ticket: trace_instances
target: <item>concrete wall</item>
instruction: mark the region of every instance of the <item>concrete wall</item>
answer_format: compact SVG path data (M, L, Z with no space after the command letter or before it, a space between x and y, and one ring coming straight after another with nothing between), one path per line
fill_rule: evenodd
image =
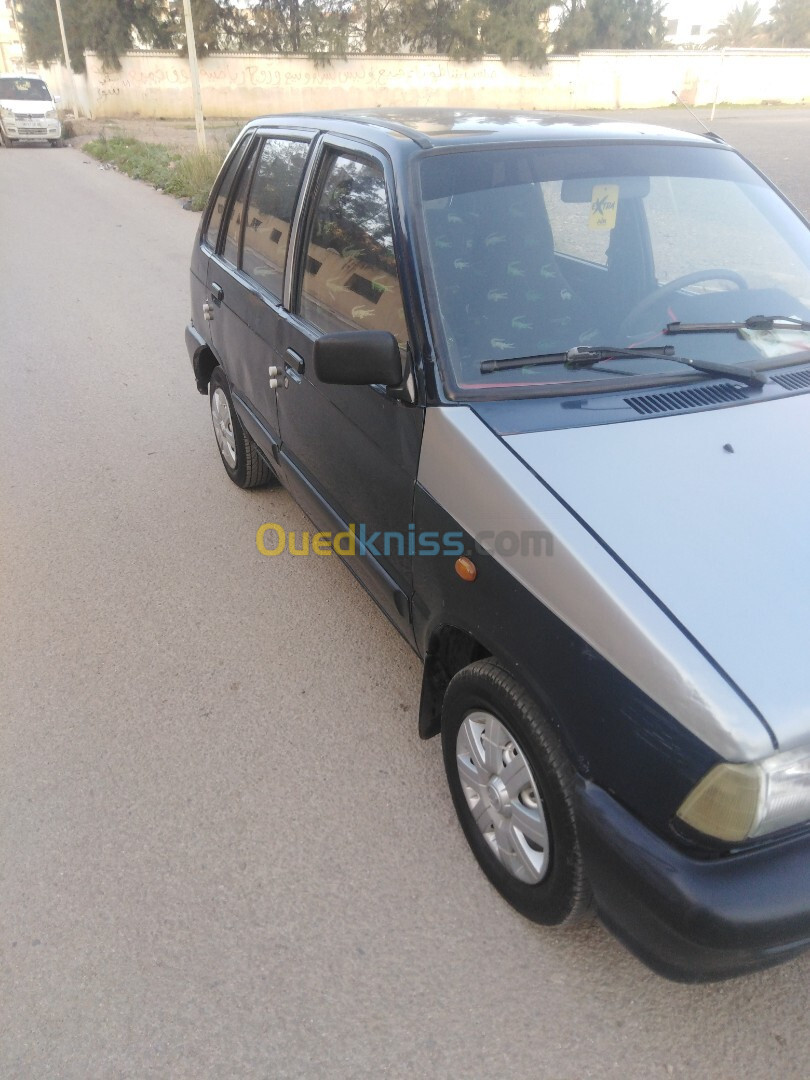
M306 58L236 54L208 57L200 63L204 111L208 117L251 117L262 113L350 107L463 105L485 108L553 109L644 108L671 105L674 89L690 104L709 105L715 100L755 105L765 101L810 104L810 50L729 50L724 53L679 51L589 52L576 57L554 57L545 68L535 72L518 63L504 65L496 58L465 65L440 57L398 56L394 57L354 56L321 69ZM188 62L172 53L141 52L123 55L121 71L104 71L98 57L87 55L87 76L74 79L81 104L96 117L143 117L189 118L192 108ZM65 102L71 100L64 70L57 78Z

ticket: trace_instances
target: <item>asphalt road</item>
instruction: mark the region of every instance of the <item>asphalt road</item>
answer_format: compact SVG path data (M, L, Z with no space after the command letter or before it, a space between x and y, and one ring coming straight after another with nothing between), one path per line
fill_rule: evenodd
M794 1077L805 1076L810 1045L810 958L728 983L691 987L664 982L643 967L597 923L562 933L537 928L510 911L482 877L455 822L437 744L416 738L419 663L343 567L333 559L264 558L255 550L255 529L266 520L299 530L307 523L288 495L279 489L247 494L229 484L217 456L206 403L196 392L182 338L188 310L188 259L197 218L171 200L68 149L0 151L0 363L3 372L0 441L0 1076L5 1078L226 1077ZM807 209L810 203L805 163L810 121L758 113L737 139Z

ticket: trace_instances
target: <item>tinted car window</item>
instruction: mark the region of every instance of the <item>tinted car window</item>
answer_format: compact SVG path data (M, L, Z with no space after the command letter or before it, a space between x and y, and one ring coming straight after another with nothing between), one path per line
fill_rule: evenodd
M18 78L0 78L0 99L6 100L51 101L51 95L45 83L38 79Z
M290 224L294 210L296 197L308 151L308 143L284 139L267 139L264 144L253 181L249 197L244 238L242 267L247 274L258 281L266 290L279 298L282 292L284 269L289 238Z
M226 231L222 254L223 259L234 266L239 266L240 244L246 197L251 174L252 161L255 156L252 147L248 154L248 158L237 182L236 193L231 206L227 223L225 227Z
M205 241L211 248L216 249L217 239L231 188L234 180L244 156L245 151L251 140L249 135L242 142L232 157L225 172L216 197L205 232Z
M391 331L402 344L408 339L394 252L393 234L383 172L376 164L341 156L333 159L324 183L311 227L306 251L300 305L300 315L324 332L366 329Z

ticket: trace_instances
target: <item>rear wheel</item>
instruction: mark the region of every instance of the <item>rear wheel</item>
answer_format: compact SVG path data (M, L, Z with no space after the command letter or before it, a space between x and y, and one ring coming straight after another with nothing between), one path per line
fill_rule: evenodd
M466 667L450 681L443 707L442 737L445 768L453 800L463 831L484 872L505 899L522 914L536 922L551 925L575 921L591 909L591 894L585 878L577 835L573 801L574 773L558 737L537 703L502 666L489 658Z
M273 479L273 474L253 440L241 424L234 408L227 378L222 368L218 365L212 373L209 385L209 399L215 436L222 461L229 478L240 487L247 489L265 486Z

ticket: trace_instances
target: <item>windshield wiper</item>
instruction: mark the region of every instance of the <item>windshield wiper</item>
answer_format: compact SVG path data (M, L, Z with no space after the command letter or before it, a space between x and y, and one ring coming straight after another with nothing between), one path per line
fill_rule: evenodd
M781 329L805 331L810 331L810 322L804 321L795 316L775 315L768 316L762 315L753 315L742 322L692 323L682 323L677 321L667 324L664 332L670 335L688 333L710 333L737 332L741 330L772 329Z
M536 366L563 362L568 370L587 367L606 360L621 359L660 358L689 367L701 373L728 376L758 386L768 382L768 376L748 368L708 361L697 361L689 358L674 356L674 346L653 347L641 346L625 348L605 346L578 346L565 352L544 354L536 357L483 361L480 372L485 373L514 368Z
M568 363L572 356L581 352L585 347L579 347L563 352L557 352L522 358L494 359L483 361L480 367L481 373L485 374L490 372L530 366L539 366L549 364ZM674 353L674 345L655 347L632 347L624 349L606 350L599 350L606 353L604 358L621 355L634 356L640 355L655 357L659 356L668 357Z
M705 360L699 360L673 355L674 350L668 351L638 347L627 349L617 349L601 346L590 347L586 346L569 349L565 363L566 367L574 369L590 366L603 360L616 359L631 359L648 356L659 357L691 368L701 373L722 375L741 380L751 385L760 386L769 381L769 377L762 373L746 367Z

